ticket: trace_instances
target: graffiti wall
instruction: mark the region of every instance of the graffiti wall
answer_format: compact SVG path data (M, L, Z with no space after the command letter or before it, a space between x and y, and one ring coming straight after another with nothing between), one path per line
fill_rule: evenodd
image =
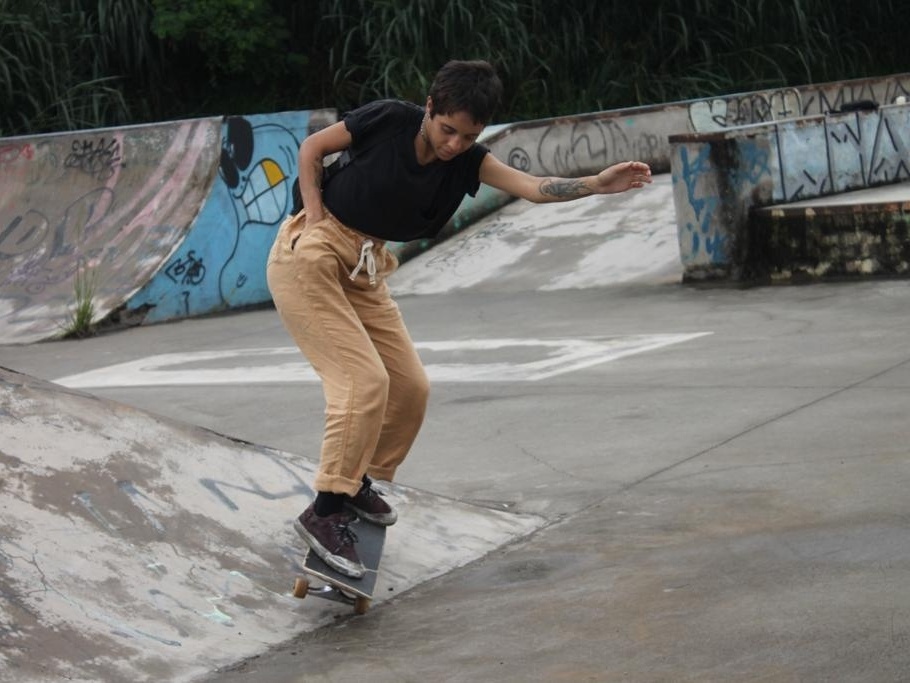
M124 128L1 140L0 150L0 343L25 343L63 334L70 326L80 302L91 302L95 321L133 311L151 322L269 301L264 279L265 254L282 217L288 213L298 144L311 131L336 120L333 109L243 118L212 118Z
M194 222L193 229L151 281L127 301L127 310L147 310L145 321L154 322L259 304L270 300L265 274L267 255L281 221L291 212L292 188L297 175L297 150L308 132L325 126L334 121L334 112L289 112L281 114L226 118L222 126L217 176Z
M746 234L751 208L799 200L886 184L910 180L910 104L884 106L877 110L852 112L809 117L700 135L673 136L672 176L681 258L688 277L726 276L746 257L738 249L747 243Z
M264 271L270 241L290 205L290 187L296 174L296 148L308 133L338 119L333 109L258 116L200 120L0 141L0 343L27 342L59 335L77 305L76 279L90 284L96 320L115 314L155 322L268 302ZM683 263L724 263L731 248L729 234L712 219L719 210L736 212L736 206L717 203L732 184L717 189L705 175L715 162L696 146L679 156L669 137L682 134L722 134L746 125L776 123L834 111L864 100L885 104L910 95L910 74L772 90L518 123L495 130L483 141L499 159L535 175L577 176L596 172L613 163L635 158L648 162L656 173L669 171L674 158L677 206L689 205L680 231ZM854 186L854 168L861 168L861 183L885 182L907 175L907 159L892 152L906 145L906 128L886 116L875 123L829 116L830 129L780 128L770 149L756 148L754 157L735 173L748 177L766 171L779 175L771 186L776 199L806 197ZM475 199L467 199L439 237L445 239L512 200L510 195L485 187ZM403 259L432 247L433 241L391 246ZM865 155L860 167L854 162L860 152Z
M512 166L536 175L576 176L598 172L608 165L630 159L648 162L656 173L669 171L672 153L669 136L690 133L709 133L746 125L780 121L804 116L824 114L864 100L888 105L900 97L910 97L910 74L900 74L880 77L728 95L721 97L585 114L513 124L483 141L497 157ZM466 225L506 204L512 198L497 191L488 191L476 201L466 203L443 233L447 237L457 232ZM722 240L719 234L714 240L709 235L707 241L719 254ZM698 154L691 161L698 163Z
M656 170L668 170L671 156L669 136L687 133L707 133L745 125L771 122L831 112L858 101L869 100L882 105L892 103L901 96L910 98L910 74L901 74L875 78L729 95L716 98L663 104L513 124L485 141L497 157L515 167L536 175L556 175L575 176L599 171L607 165L629 159L648 161Z
M776 185L773 200L778 201L791 201L910 179L910 131L907 105L883 106L878 112L842 114L811 120L805 126L794 123L775 125L772 145L779 160L780 182Z
M691 102L688 107L690 131L704 133L758 123L765 123L806 116L820 115L841 110L844 106L863 101L874 102L880 105L893 104L901 97L910 97L910 77L903 74L881 78L866 79L753 92Z
M97 318L107 315L153 275L184 236L216 177L220 121L213 118L167 124L2 140L0 148L0 342L27 341L53 336L65 329L77 303L76 283L78 275L88 287Z

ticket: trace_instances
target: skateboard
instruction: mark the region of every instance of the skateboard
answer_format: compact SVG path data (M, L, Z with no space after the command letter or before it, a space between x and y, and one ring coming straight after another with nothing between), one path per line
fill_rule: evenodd
M387 528L358 519L349 526L357 539L356 550L366 570L362 578L356 579L341 574L330 567L312 551L308 550L304 564L300 568L304 575L296 577L293 592L294 597L302 599L309 595L352 605L356 614L365 614L370 605L377 580L379 566ZM313 578L318 582L314 586Z

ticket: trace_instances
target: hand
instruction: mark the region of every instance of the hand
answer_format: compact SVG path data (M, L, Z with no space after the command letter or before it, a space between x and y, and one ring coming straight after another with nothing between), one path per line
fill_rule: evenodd
M635 188L640 188L652 182L650 167L646 163L635 161L628 161L615 164L605 169L594 177L594 192L599 194L620 193Z

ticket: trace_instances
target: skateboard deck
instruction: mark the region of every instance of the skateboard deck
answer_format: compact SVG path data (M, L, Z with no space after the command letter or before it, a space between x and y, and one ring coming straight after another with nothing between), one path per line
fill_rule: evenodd
M304 576L298 576L295 581L293 595L302 599L310 595L353 605L357 614L364 614L369 607L376 584L381 557L386 535L386 528L358 519L350 525L350 529L355 535L357 539L355 547L365 570L364 576L358 579L349 577L336 571L330 567L312 551L308 549L305 561L301 568Z

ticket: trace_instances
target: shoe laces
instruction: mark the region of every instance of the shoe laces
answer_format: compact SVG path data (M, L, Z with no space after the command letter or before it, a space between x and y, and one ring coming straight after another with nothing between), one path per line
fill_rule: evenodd
M360 489L359 495L367 499L381 498L384 495L379 491L372 487L372 482L369 482Z
M343 522L338 522L334 524L334 529L339 542L342 545L352 545L356 543L358 539L356 534L350 527L350 522L347 521Z

